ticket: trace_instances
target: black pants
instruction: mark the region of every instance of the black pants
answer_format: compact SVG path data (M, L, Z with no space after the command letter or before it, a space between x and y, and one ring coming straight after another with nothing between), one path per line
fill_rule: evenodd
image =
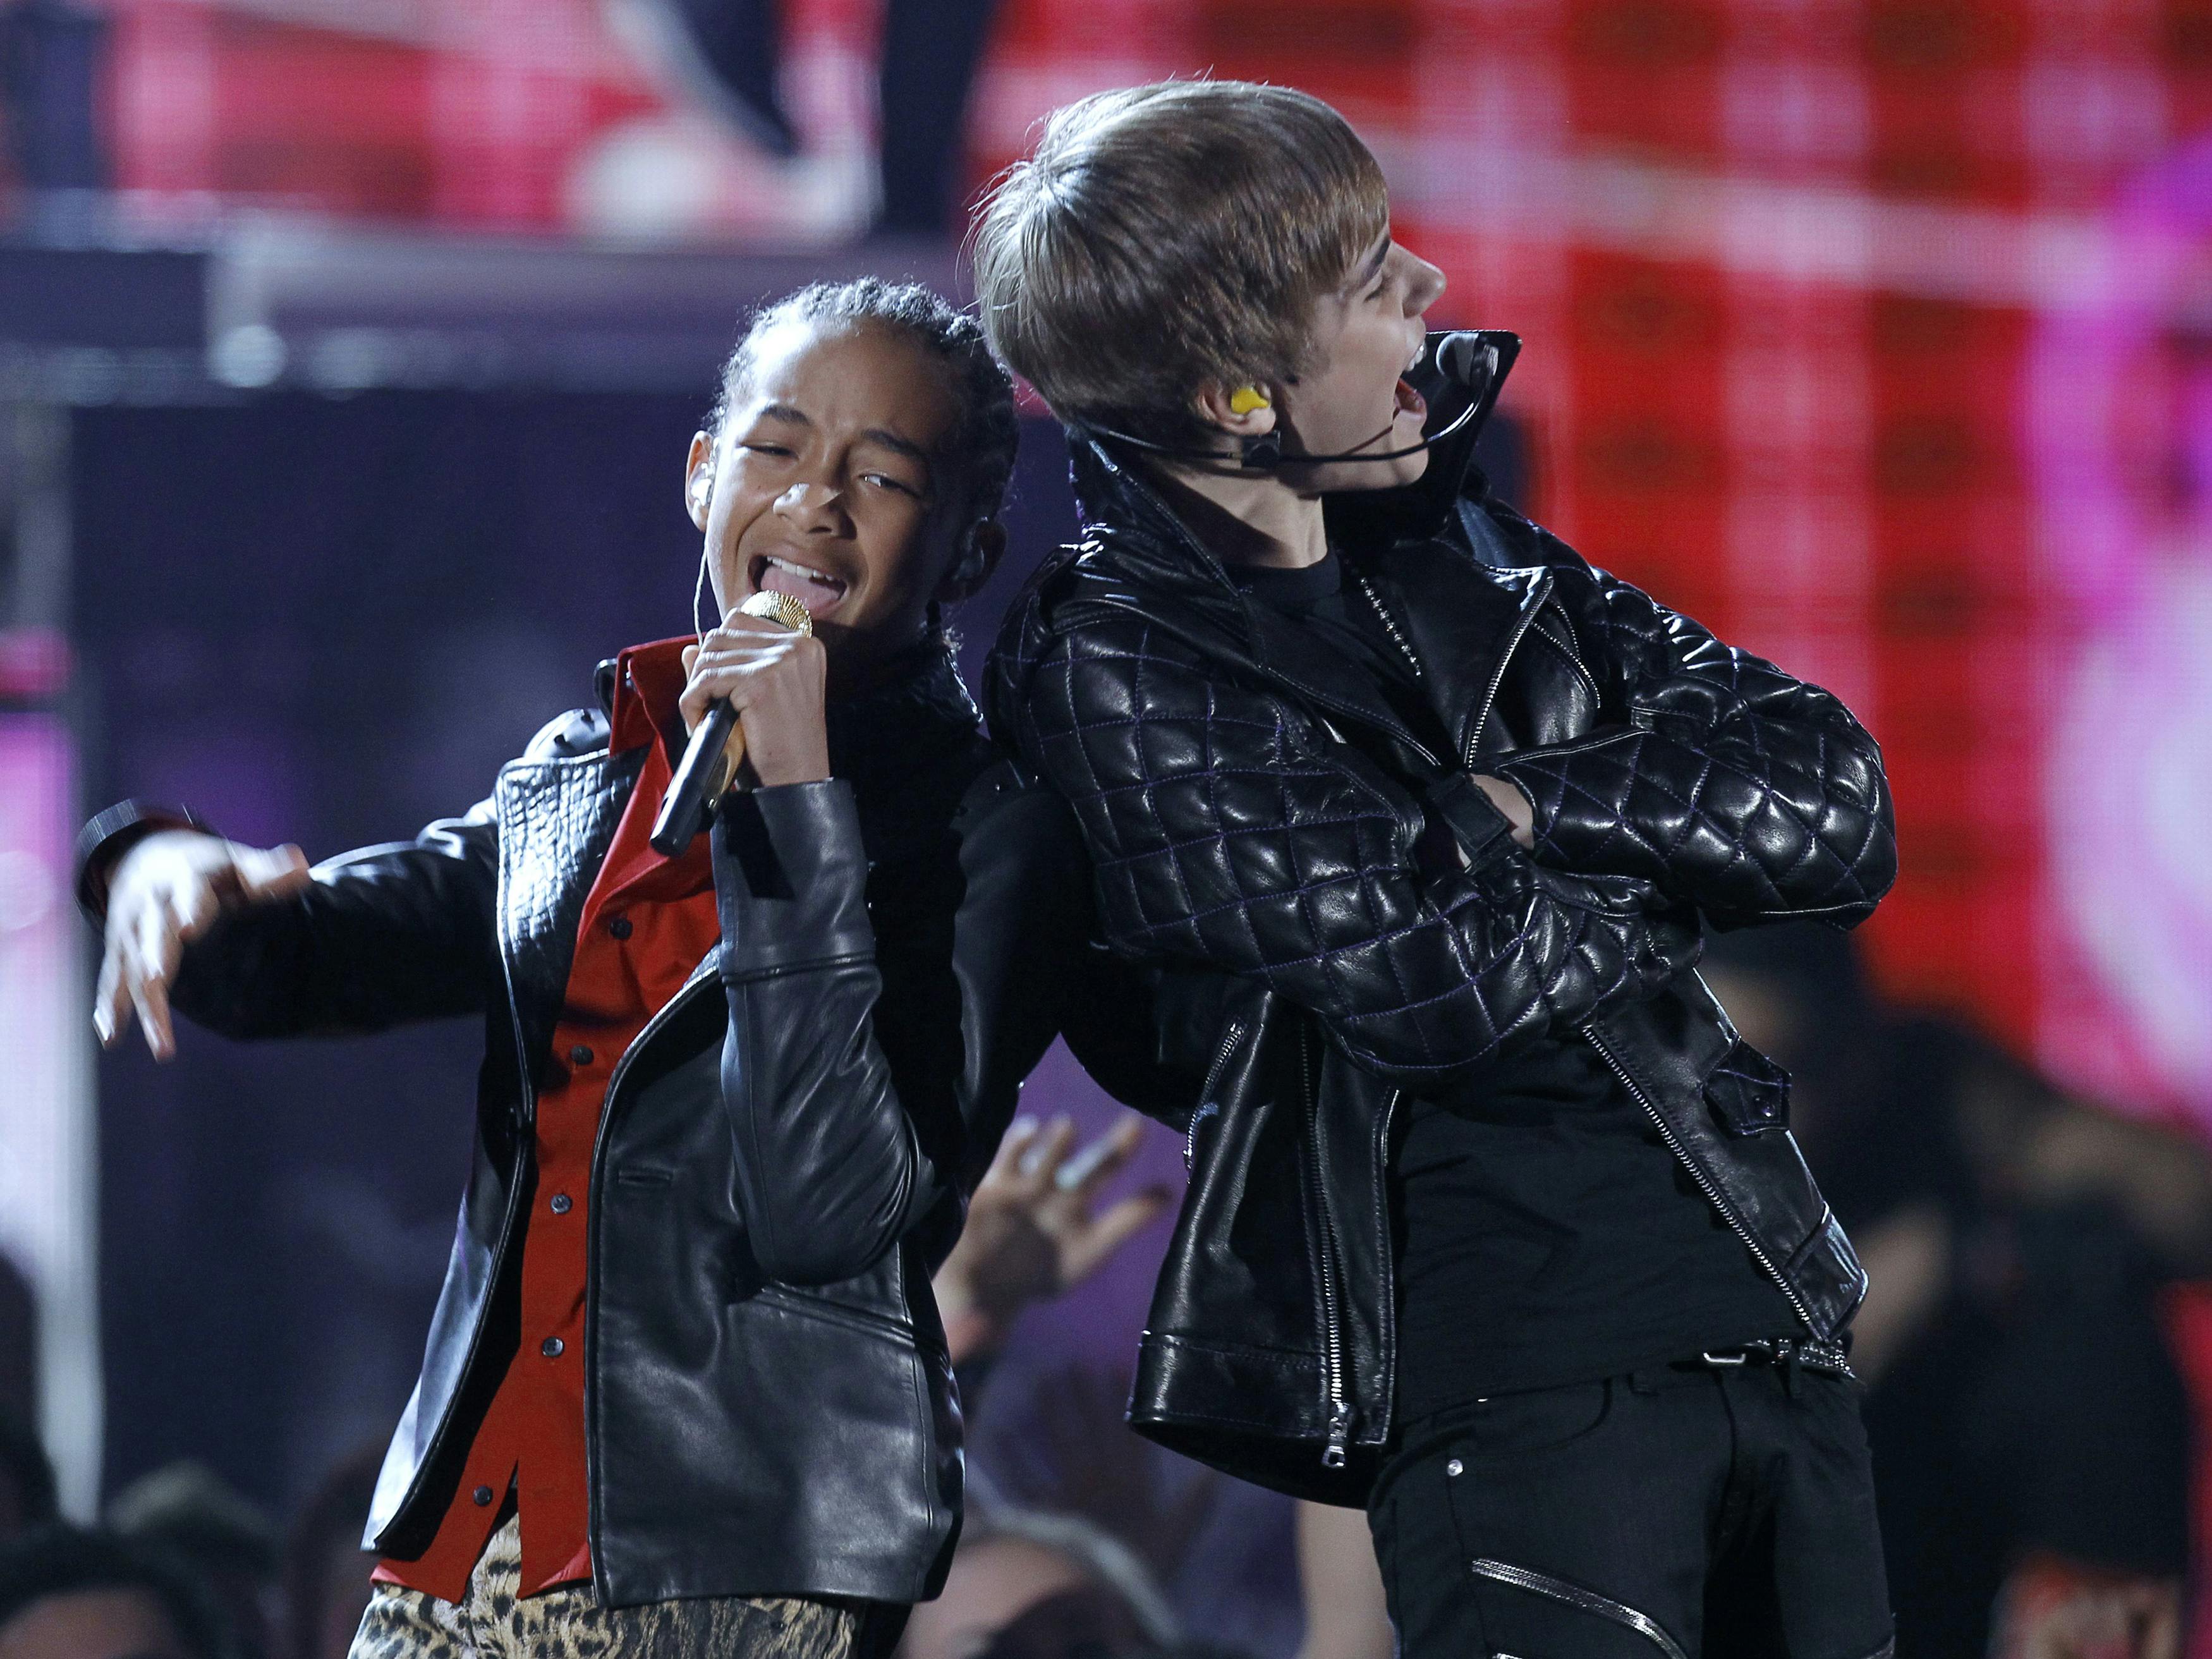
M1751 1365L1729 1370L1664 1369L1570 1387L1495 1396L1411 1425L1378 1480L1369 1511L1401 1659L1869 1659L1890 1651L1892 1626L1856 1382L1833 1376Z

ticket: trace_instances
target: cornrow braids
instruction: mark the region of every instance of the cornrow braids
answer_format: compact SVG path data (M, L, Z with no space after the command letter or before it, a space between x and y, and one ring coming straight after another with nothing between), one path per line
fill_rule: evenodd
M966 520L971 523L998 515L1011 481L1019 434L1011 376L992 352L980 322L918 283L889 283L873 276L843 282L812 283L757 310L725 363L707 429L716 440L751 370L756 343L769 330L787 322L869 322L893 328L936 353L950 370L960 413L951 441L966 476Z

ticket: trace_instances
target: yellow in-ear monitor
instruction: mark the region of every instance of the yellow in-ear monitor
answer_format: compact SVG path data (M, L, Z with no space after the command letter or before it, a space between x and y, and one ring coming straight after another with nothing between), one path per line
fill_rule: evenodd
M1229 408L1233 414L1242 416L1271 406L1270 399L1255 386L1248 385L1234 390L1229 400Z

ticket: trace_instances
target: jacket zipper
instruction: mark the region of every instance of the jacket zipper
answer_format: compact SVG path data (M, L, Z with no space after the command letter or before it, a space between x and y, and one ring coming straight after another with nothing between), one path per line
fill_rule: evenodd
M1570 623L1570 640L1564 643L1540 629L1536 631L1548 643L1552 644L1564 657L1583 688L1589 693L1594 708L1601 703L1602 698L1595 681L1571 641L1571 626Z
M1549 592L1550 581L1547 572L1540 592L1522 612L1498 658L1485 696L1469 732L1463 755L1463 764L1472 773L1476 764L1476 750L1511 658L1530 627Z
M1401 1088L1393 1087L1377 1119L1375 1134L1374 1176L1374 1210L1376 1224L1378 1309L1393 1310L1395 1305L1390 1243L1392 1230L1388 1173L1389 1152L1392 1124L1404 1093ZM1395 1397L1395 1335L1389 1343L1381 1344L1383 1385L1381 1395L1386 1415Z
M1187 1176L1194 1170L1196 1139L1201 1121L1219 1109L1213 1097L1226 1064L1245 1033L1243 1022L1231 1022L1206 1074L1197 1105L1194 1108L1187 1129L1184 1158Z
M1594 1022L1580 1026L1579 1032L1656 1127L1672 1154L1686 1170L1705 1199L1717 1211L1772 1281L1777 1285L1806 1328L1817 1332L1819 1328L1805 1302L1710 1176L1690 1156L1682 1141L1655 1103L1632 1078L1595 1030Z
M1547 573L1540 583L1542 590L1522 612L1500 654L1469 732L1462 758L1463 766L1471 772L1476 764L1476 749L1511 659L1540 609L1550 586ZM1417 678L1422 674L1419 662L1406 643L1390 611L1370 586L1361 577L1360 586L1384 627L1412 665ZM1433 764L1441 763L1415 740L1413 746ZM1308 688L1300 687L1316 701L1324 701Z
M1334 1470L1346 1466L1352 1429L1352 1411L1345 1394L1342 1336L1335 1277L1335 1261L1340 1247L1328 1199L1320 1154L1318 1094L1314 1085L1308 1035L1304 1022L1298 1023L1300 1078L1308 1110L1308 1155L1316 1208L1322 1234L1318 1256L1323 1322L1328 1414L1325 1443L1322 1456L1322 1466Z

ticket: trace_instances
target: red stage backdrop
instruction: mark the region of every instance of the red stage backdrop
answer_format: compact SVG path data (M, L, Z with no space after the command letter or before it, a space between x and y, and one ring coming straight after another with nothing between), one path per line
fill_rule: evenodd
M1529 342L1510 401L1535 435L1534 511L1600 562L1846 696L1885 743L1900 804L1906 874L1868 938L1886 984L1902 995L1965 1011L2068 1080L2125 1107L2212 1116L2212 860L2202 854L2212 708L2212 380L2205 370L2212 154L2191 147L2212 111L2212 9L2192 0L1005 0L971 121L975 179L1016 155L1039 114L1089 89L1200 70L1300 85L1342 107L1385 159L1402 236L1450 273L1447 319L1514 328ZM876 6L863 0L797 0L787 7L786 91L808 155L776 167L681 104L644 7L611 0L117 0L112 111L120 179L143 220L183 223L240 206L507 231L830 240L866 222Z

